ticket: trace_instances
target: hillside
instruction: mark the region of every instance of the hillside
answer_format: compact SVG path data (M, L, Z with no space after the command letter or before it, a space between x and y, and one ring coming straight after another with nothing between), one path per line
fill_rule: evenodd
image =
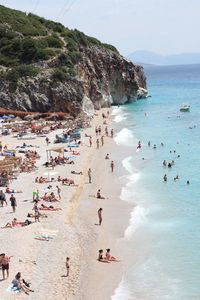
M0 8L0 107L5 108L27 111L37 111L41 112L54 111L61 111L68 112L75 115L81 111L92 112L94 108L98 108L115 104L128 102L146 95L146 80L142 67L134 65L122 57L118 52L116 48L110 45L102 43L96 39L88 36L77 30L70 30L61 24L40 17L32 14L28 14L1 6Z

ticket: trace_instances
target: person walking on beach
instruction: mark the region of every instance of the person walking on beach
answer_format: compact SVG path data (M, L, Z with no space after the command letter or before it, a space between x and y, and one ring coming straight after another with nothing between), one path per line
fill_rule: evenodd
M89 168L88 171L88 175L89 183L91 183L91 168Z
M13 195L12 193L10 199L12 209L13 211L13 213L15 213L17 204L16 199Z
M61 188L58 186L56 186L57 190L57 195L58 193L59 200L61 200L61 194L60 196L61 192Z
M45 141L46 139L46 142L47 146L48 146L50 142L48 137L46 137Z
M9 257L4 254L6 253L2 253L1 255L0 253L0 265L2 268L2 272L3 280L5 280L5 270L7 274L7 279L9 276L9 266L10 260L12 256Z
M106 125L105 129L105 133L108 138L108 129Z
M98 150L99 148L99 139L96 140L97 148Z
M70 258L68 256L66 259L66 267L67 271L66 276L67 278L69 276L69 272L70 268L69 263Z
M96 136L98 136L98 127L96 125L95 130Z
M111 138L113 138L114 134L114 132L112 128L111 130Z
M33 208L35 217L35 222L38 222L36 221L40 222L40 214L39 209L37 205L37 201L36 200Z
M104 209L100 208L99 207L98 214L99 222L99 226L101 226L102 220L102 210Z
M111 165L110 163L112 174L114 170L114 163L115 162L111 161Z
M103 147L104 143L104 136L101 136L101 144Z
M0 202L2 207L4 206L4 202L5 202L7 206L7 203L5 193L3 193L2 189L0 192Z
M89 141L90 147L92 147L92 138L90 136Z

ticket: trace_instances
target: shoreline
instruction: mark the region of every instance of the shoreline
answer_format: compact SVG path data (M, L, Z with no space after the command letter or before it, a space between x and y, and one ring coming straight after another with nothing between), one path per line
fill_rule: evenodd
M80 280L79 290L83 292L78 293L78 298L74 297L73 299L90 300L94 299L97 300L111 299L119 285L123 277L124 267L123 257L119 256L123 253L119 249L120 242L124 237L124 233L129 225L131 214L134 208L134 204L123 200L120 197L122 189L127 183L127 178L128 172L121 163L121 160L125 158L124 153L121 152L122 148L116 144L115 139L109 139L105 145L98 152L93 158L92 167L99 166L95 173L95 180L94 180L91 194L93 194L100 188L104 196L109 196L109 199L101 200L96 199L94 200L89 199L83 201L78 213L79 217L82 217L84 224L88 219L86 226L92 233L92 245L90 239L90 249L85 250L85 259L88 263L82 268L82 274ZM116 263L114 262L109 265L97 262L98 250L100 249L104 249L110 248L113 255L119 258L120 262ZM101 206L103 209L103 221L101 227L97 226L94 226L94 220L97 220L97 211ZM116 168L114 174L111 173L109 169L109 164L112 158L113 158L116 164ZM111 115L110 120L110 124L111 128L115 128L114 118ZM81 199L86 199L89 192L90 188L87 189ZM109 162L105 160L105 156L108 152L111 158ZM87 288L84 287L87 281ZM85 205L87 205L87 210L86 212ZM127 157L129 154L127 150ZM104 278L108 275L107 279Z

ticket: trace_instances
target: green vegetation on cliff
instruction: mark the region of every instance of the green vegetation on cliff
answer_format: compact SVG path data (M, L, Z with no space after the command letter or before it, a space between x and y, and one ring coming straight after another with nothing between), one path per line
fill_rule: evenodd
M48 20L30 13L28 14L15 10L10 9L0 5L0 65L7 67L17 66L24 63L29 64L51 59L57 55L60 55L61 62L66 61L71 67L77 63L80 58L79 51L81 47L88 47L92 45L97 45L108 49L117 52L116 48L110 45L104 44L94 38L88 36L77 30L70 30L59 23ZM62 53L65 53L66 58L62 57Z

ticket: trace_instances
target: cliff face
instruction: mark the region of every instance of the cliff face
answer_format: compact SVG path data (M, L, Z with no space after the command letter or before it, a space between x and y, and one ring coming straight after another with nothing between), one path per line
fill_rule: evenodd
M146 80L142 66L137 66L123 58L123 57L111 51L102 49L96 46L85 49L82 49L82 59L76 66L77 75L73 78L69 78L63 82L52 83L50 77L51 72L49 64L46 62L42 73L33 78L24 78L19 80L17 88L15 92L10 92L8 86L8 82L1 82L0 89L0 107L19 110L42 112L51 111L59 111L68 112L75 115L82 110L88 113L93 113L94 109L98 109L102 107L108 107L114 104L122 104L133 101L146 96ZM47 79L44 82L43 78Z
M33 58L28 63L32 68L36 68L40 71L33 75L33 71L31 68L31 77L27 71L27 62L20 64L21 57L17 52L19 64L25 66L22 72L18 65L15 69L3 66L1 68L3 76L0 79L0 107L19 110L40 112L57 111L67 112L75 116L82 110L89 114L94 113L94 109L98 109L102 107L108 107L114 104L123 104L129 102L134 101L147 95L145 74L142 67L134 64L124 58L116 51L111 48L112 46L102 44L96 40L91 42L89 37L77 31L73 32L66 32L62 28L63 32L53 36L57 43L63 43L60 50L56 50L53 56L45 60ZM77 44L75 50L70 52L69 47L72 37ZM22 49L27 57L27 49L23 50L24 45L23 34L15 39L22 41ZM87 37L87 42L82 43L83 38ZM73 71L72 73L71 61L73 61ZM32 41L32 48L36 38ZM62 37L67 34L67 39ZM77 41L77 36L82 42ZM68 55L71 60L69 65ZM8 28L13 31L14 28ZM70 74L68 72L70 65ZM44 37L42 41L44 44ZM28 53L30 57L29 48ZM13 63L13 57L11 62Z

